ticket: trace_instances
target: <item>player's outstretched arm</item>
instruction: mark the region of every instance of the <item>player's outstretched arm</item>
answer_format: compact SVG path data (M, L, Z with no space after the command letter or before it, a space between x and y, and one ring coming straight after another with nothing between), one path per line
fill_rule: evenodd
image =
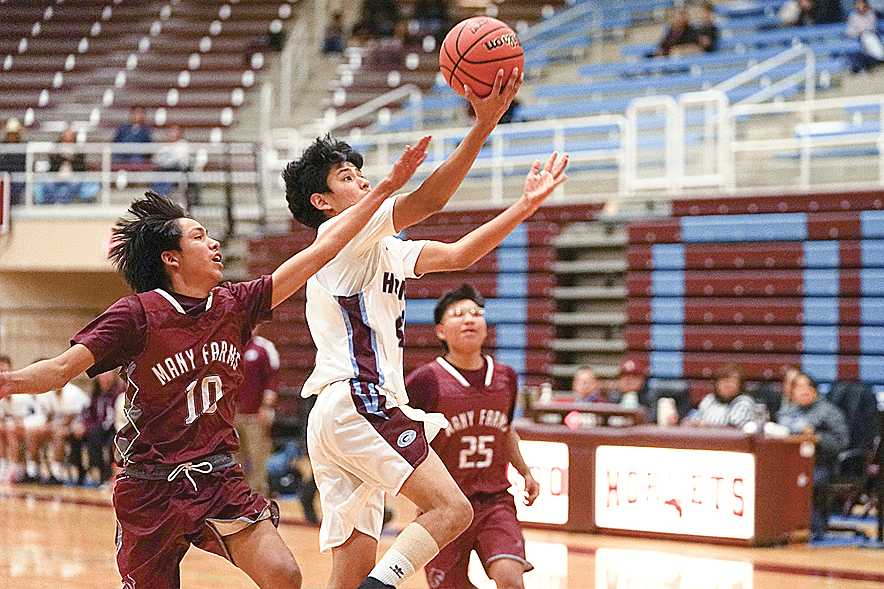
M40 361L19 370L6 372L0 372L0 398L16 393L37 394L52 390L60 389L72 379L86 370L94 364L95 360L91 351L85 346L81 344L76 344L54 358Z
M568 178L564 172L568 161L568 154L559 159L557 153L553 153L541 169L541 162L536 161L527 176L521 198L493 219L477 228L454 243L446 243L430 241L422 248L415 265L415 271L418 275L430 272L439 272L465 269L477 261L493 249L520 223L532 215L552 192Z
M526 494L523 500L526 505L531 506L539 494L540 489L539 484L533 476L520 450L519 446L520 438L511 423L507 433L507 442L508 460L513 466L523 477L525 481L525 490Z
M486 97L479 97L466 85L466 95L477 115L472 129L454 151L415 191L398 199L394 209L394 227L398 231L409 227L443 209L463 181L485 142L513 100L522 82L523 75L515 68L505 85L503 69L498 71L491 93Z
M348 209L343 218L330 229L320 234L313 243L290 258L276 269L272 275L273 283L272 308L285 300L306 283L307 279L333 258L367 223L383 202L397 190L403 187L426 158L426 150L431 137L426 135L413 147L407 146L402 156L396 161L391 172L355 205Z

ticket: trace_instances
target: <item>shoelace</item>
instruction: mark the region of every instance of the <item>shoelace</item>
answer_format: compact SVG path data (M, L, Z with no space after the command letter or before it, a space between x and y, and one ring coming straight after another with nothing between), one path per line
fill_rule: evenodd
M173 481L183 472L188 481L191 483L195 491L199 491L196 484L190 473L191 471L195 471L199 473L206 474L211 473L214 468L212 462L204 461L196 464L189 462L182 463L177 466L172 471L167 478L169 482Z

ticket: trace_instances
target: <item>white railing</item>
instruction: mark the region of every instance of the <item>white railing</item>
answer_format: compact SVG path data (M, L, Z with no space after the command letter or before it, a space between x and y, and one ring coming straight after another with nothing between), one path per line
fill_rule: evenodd
M600 116L502 125L497 128L453 201L453 206L503 206L519 196L524 176L532 163L554 151L571 153L570 179L552 198L554 202L666 199L691 194L715 195L884 188L884 95L757 104L728 104L720 92L708 91L665 100L663 121L646 110L654 101L635 101L627 116ZM297 158L316 135L292 133L266 139L264 143L190 144L194 167L187 180L201 185L205 210L214 207L239 219L288 218L279 174L287 162ZM95 183L99 188L90 200L67 206L40 204L38 186L58 180L47 168L48 155L58 148L54 143L32 142L24 144L0 144L0 153L25 152L28 171L12 174L12 182L24 183L24 202L14 208L14 214L57 216L128 205L134 195L156 182L180 183L182 173L156 171L147 166L121 170L113 162L114 153L157 153L165 144L76 143L76 149L86 154L90 170L70 176L69 181ZM365 155L365 175L375 182L386 174L406 144L414 144L426 130L386 134L366 134L356 130L343 137ZM429 158L413 179L412 187L436 168L465 136L469 128L433 129Z

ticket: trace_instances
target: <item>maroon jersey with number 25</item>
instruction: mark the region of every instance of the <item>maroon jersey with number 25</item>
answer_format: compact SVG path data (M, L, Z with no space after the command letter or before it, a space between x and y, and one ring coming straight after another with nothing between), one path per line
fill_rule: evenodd
M437 435L432 445L465 495L469 497L477 493L495 493L509 488L510 484L506 476L508 460L506 440L516 401L517 375L511 367L485 356L486 365L482 370L460 371L441 357L411 372L406 381L409 404L426 411L443 413L449 421L449 426Z

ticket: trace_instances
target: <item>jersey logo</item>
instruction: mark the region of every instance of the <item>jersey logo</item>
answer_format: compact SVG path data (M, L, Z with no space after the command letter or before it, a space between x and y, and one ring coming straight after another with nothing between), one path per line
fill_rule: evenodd
M397 440L397 445L401 448L407 447L416 439L417 435L415 431L410 429L400 434Z

